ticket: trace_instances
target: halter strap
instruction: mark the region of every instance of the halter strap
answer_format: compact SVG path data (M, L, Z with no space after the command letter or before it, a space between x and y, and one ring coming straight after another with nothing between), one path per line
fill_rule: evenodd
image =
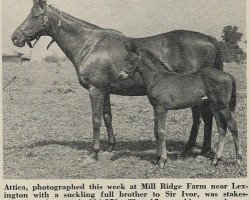
M48 50L50 46L54 43L57 38L58 37L61 25L61 21L62 13L59 9L60 12L58 25L58 29L57 33L55 37L52 37L52 39L48 45L47 46L47 50Z
M41 35L36 37L35 40L36 40L32 46L31 39L30 41L31 36L27 35L23 30L18 27L17 29L21 32L26 39L26 41L29 47L32 48L33 48L38 41L40 39ZM54 43L57 38L58 37L61 25L61 21L62 13L58 8L58 10L60 13L58 17L59 18L58 21L58 28L57 33L55 37L52 37L52 39L49 44L48 43L47 50L48 50L50 46ZM47 25L48 21L48 17L46 14L45 17L47 17L47 19L43 25L42 24L42 29L45 29L45 34L48 34L48 30L46 30Z

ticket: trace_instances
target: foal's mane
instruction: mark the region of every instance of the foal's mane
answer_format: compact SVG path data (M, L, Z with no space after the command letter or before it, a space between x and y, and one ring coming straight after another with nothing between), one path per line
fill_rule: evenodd
M168 66L159 58L152 52L148 50L144 49L141 49L141 50L146 57L151 60L153 64L157 67L161 67L161 70L168 73L173 73L177 74L176 73L170 66Z

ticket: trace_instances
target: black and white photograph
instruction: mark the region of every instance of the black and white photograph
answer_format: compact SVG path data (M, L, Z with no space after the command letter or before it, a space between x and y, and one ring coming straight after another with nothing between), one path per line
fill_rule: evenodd
M13 180L92 179L207 179L228 179L247 178L247 16L246 0L126 0L2 0L2 123L3 179Z

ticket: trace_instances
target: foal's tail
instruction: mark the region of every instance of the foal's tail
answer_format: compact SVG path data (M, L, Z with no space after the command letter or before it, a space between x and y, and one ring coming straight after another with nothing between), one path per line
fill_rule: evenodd
M232 92L231 97L229 103L229 107L230 111L235 112L236 104L236 83L234 78L231 74L230 77L232 81Z

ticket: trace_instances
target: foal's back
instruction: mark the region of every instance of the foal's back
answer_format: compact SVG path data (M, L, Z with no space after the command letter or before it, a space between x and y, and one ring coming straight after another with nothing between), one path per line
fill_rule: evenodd
M165 104L167 108L173 110L177 109L181 109L191 107L197 105L201 105L204 97L211 94L218 94L224 91L228 95L232 89L232 81L230 75L222 71L215 69L211 68L207 68L190 74L182 75L174 73L165 72L159 73L159 75L155 81L155 86L150 89L152 90L148 92L149 99L153 102L163 104ZM222 98L226 98L228 99L231 98L226 96ZM223 95L219 95L220 97Z

